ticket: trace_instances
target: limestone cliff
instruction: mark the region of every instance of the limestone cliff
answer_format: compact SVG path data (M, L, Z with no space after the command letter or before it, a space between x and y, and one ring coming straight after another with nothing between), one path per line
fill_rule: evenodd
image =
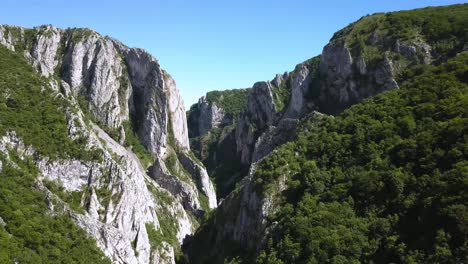
M41 187L45 192L50 192L46 183L50 181L62 185L66 192L77 192L81 194L81 206L85 211L73 210L55 194L51 192L50 213L61 212L56 205L62 204L78 225L87 231L97 241L99 248L116 263L174 263L175 253L184 237L194 231L197 217L208 210L217 206L216 194L204 166L190 154L186 116L183 102L172 78L160 66L157 60L144 50L131 48L109 37L104 37L90 29L59 29L52 26L43 26L30 29L11 26L0 26L0 44L15 52L22 54L31 65L48 80L55 96L68 100L69 106L64 113L68 121L68 130L70 139L86 138L84 148L98 150L102 153L95 161L71 160L54 160L38 154L32 146L26 146L14 131L2 136L1 147L5 149L13 149L22 156L33 158L42 175L38 180ZM156 229L164 239L156 241L150 229ZM174 227L171 233L161 228L161 221ZM158 175L151 171L162 171ZM145 147L138 149L138 143ZM152 168L147 172L148 164ZM136 141L128 141L136 137Z

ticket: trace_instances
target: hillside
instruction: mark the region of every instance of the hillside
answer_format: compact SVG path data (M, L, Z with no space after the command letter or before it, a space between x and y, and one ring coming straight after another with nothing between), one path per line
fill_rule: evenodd
M269 199L272 212L265 220L268 232L261 239L264 243L260 251L252 251L250 256L258 263L329 263L340 261L415 263L462 263L467 261L467 208L466 181L467 175L468 93L468 54L464 53L439 66L405 72L411 77L397 90L387 92L357 104L336 117L313 115L304 119L295 140L278 148L257 165L251 179L250 191L260 199ZM224 204L196 234L189 255L196 256L194 263L215 263L221 255L218 248L210 261L197 252L214 252L203 246L213 239L212 226L229 226L239 212L243 211L242 204L238 203L227 209ZM235 256L239 254L242 263L253 263L245 251L236 252L241 245L226 238L221 247L229 255ZM230 199L240 199L245 193L245 189L232 193Z
M246 176L252 163L258 161L277 146L289 141L289 134L281 131L293 130L303 116L314 111L335 115L363 99L388 90L396 89L403 80L402 74L406 69L421 65L436 65L466 49L467 5L450 6L389 13L380 13L364 17L335 33L328 44L324 48L322 54L297 65L293 71L277 75L271 81L255 83L247 99L246 108L241 112L235 123L222 130L212 125L206 125L203 129L203 137L198 136L199 127L198 122L210 123L208 116L214 116L210 107L202 119L195 115L204 107L201 103L192 106L193 111L189 112L188 119L193 121L189 122L189 135L195 147L195 152L209 170L216 183L219 197L224 197L232 191L242 178ZM223 112L223 107L218 105L215 110L218 114Z
M295 70L284 77L290 96L286 107L279 108L273 95L278 83L278 76L270 82L256 83L248 100L248 106L236 128L237 158L247 169L245 176L192 238L186 241L184 247L190 263L221 263L230 259L234 263L354 263L360 262L433 263L449 263L466 262L466 248L464 178L466 119L466 77L467 4L366 16L336 33L321 55L297 66Z

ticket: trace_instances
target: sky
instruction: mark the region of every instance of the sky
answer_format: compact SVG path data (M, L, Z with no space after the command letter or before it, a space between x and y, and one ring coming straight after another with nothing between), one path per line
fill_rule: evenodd
M208 91L250 87L257 81L270 80L278 73L293 70L297 64L319 54L335 32L363 16L377 12L384 12L410 9L429 6L446 5L465 2L450 0L330 0L324 1L302 0L136 0L129 1L85 0L76 1L55 0L2 0L0 12L0 23L28 27L49 24L62 28L75 27L88 27L102 34L111 36L131 47L137 47L145 49L158 59L161 65L175 80L184 100L186 109Z

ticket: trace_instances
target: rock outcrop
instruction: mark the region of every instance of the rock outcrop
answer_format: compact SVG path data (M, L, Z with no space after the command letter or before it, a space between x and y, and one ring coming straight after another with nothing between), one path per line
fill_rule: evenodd
M179 159L182 165L187 172L192 175L197 185L199 190L206 196L208 200L208 204L209 208L216 208L217 204L216 194L212 183L207 172L202 163L188 155L187 153L179 153Z
M291 73L279 74L270 82L259 82L254 85L248 100L247 108L241 115L236 127L236 143L238 156L242 164L248 167L252 161L253 154L257 140L271 126L275 127L286 119L299 120L312 111L335 115L352 105L364 99L389 90L398 89L397 76L410 65L423 64L429 64L442 56L434 53L430 45L419 38L404 40L387 37L376 31L370 36L369 45L375 45L381 49L382 57L372 58L368 55L364 56L365 50L352 50L346 41L346 36L337 33L324 48L322 54L298 65ZM278 98L282 88L287 90L287 98L283 98L287 106L282 109L278 109ZM273 145L267 149L272 149L276 146Z
M255 191L251 181L256 169L255 163L253 163L248 176L243 179L240 183L239 191L236 191L227 196L208 223L209 228L203 229L203 235L187 238L184 243L183 248L186 253L189 262L194 264L203 263L223 263L225 257L229 254L230 247L223 247L220 243L238 246L240 248L253 251L261 248L266 241L263 240L268 216L278 209L275 201L277 194L286 189L285 182L280 182L276 190L269 195L264 197ZM209 240L210 244L215 246L209 249L202 247ZM205 250L202 255L199 254L193 250L199 250L200 247Z
M140 123L138 128L140 137L153 155L158 156L164 155L167 148L168 140L170 134L174 137L177 147L186 151L189 147L187 125L183 103L176 86L175 82L160 66L156 59L145 51L140 49L130 49L121 46L120 48L124 54L129 73L129 78L132 88L132 92L130 106L130 114Z
M223 109L216 105L216 103L210 103L206 97L201 97L198 102L197 106L199 111L197 117L196 116L197 122L198 132L192 136L198 136L203 135L207 133L212 129L221 127L223 125L230 123L230 118Z
M266 156L277 147L287 142L295 135L295 131L299 123L298 119L285 118L280 120L276 126L272 126L268 127L265 131L257 140L255 144L254 152L252 154L252 162L258 162Z
M25 55L31 64L43 75L47 77L52 76L55 72L55 70L59 63L56 58L56 55L60 47L60 41L62 33L60 30L51 26L45 26L42 30L47 33L45 34L38 35L35 45L31 52L26 52Z
M325 112L335 114L367 97L380 93L384 91L398 88L398 84L395 80L395 72L392 61L386 57L377 65L372 69L366 66L366 62L360 57L354 59L349 50L346 46L337 46L333 41L325 47L322 53L320 65L320 73L324 78L322 84L314 89L320 89L318 98L316 105Z
M180 178L182 177L186 177L188 176L183 174L183 168L178 164L170 171L166 166L162 160L157 160L154 165L149 168L149 175L161 186L167 190L175 197L176 197L186 210L190 211L194 214L198 216L202 213L202 209L201 205L198 199L198 193L195 185L188 180L188 178Z
M253 85L252 91L248 98L247 108L241 116L237 124L235 133L236 137L237 152L240 154L240 160L242 164L250 164L256 140L262 131L268 126L274 124L276 117L275 105L273 99L272 84L269 82L259 82Z

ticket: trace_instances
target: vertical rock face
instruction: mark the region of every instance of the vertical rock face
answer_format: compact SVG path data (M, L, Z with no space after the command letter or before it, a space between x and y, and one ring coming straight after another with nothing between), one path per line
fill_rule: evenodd
M49 77L53 75L55 70L59 63L56 58L56 55L60 47L60 41L62 34L62 32L56 28L51 26L45 26L42 30L46 33L38 36L37 40L32 50L32 53L26 53L26 56L32 65L44 76Z
M62 31L64 42L59 44L64 46L63 54L55 54L61 61L61 67L58 71L62 79L67 82L75 96L83 96L89 103L89 108L95 119L108 128L112 129L116 129L121 126L123 121L128 120L128 107L127 98L123 95L128 87L120 87L125 85L123 82L124 75L123 68L124 62L110 39L103 38L95 32L88 30L82 30L80 31ZM33 54L35 53L33 46Z
M87 29L63 30L50 26L45 26L34 29L17 28L19 36L24 36L27 32L34 35L30 49L25 51L25 56L44 76L49 77L55 74L66 82L75 96L83 96L89 103L89 107L95 119L107 128L111 129L117 129L130 117L135 117L139 134L153 155L164 155L169 127L180 149L189 149L188 134L184 106L174 81L160 66L156 59L142 49L130 49L119 42L107 37L102 37L97 33ZM24 37L15 39L10 28L2 26L0 42L6 46L13 48L15 43L23 42L27 43Z
M232 247L223 245L236 245L243 249L249 250L253 252L261 248L266 241L263 240L266 226L266 219L270 214L278 209L275 205L275 196L286 188L285 182L280 182L276 191L264 197L256 192L251 181L255 171L256 166L253 162L248 176L243 179L240 184L240 190L232 193L226 197L219 208L215 211L215 215L210 220L209 224L202 230L203 235L187 238L183 248L187 255L189 263L199 264L206 263L225 263L225 257L229 255ZM202 254L197 250L204 249Z
M167 129L168 125L167 100L167 95L164 91L164 82L163 73L157 61L153 57L143 50L139 49L125 49L125 56L132 88L131 99L131 104L130 111L137 124L137 130L144 145L146 145L151 154L155 156L159 156L164 155L166 149L166 145L168 133Z
M302 63L297 65L294 71L290 75L289 81L291 89L291 95L288 107L285 114L284 118L291 118L295 119L301 117L305 110L306 104L306 96L312 81L313 72L314 70L310 64L306 63Z
M184 105L175 83L171 76L164 71L153 57L144 50L123 48L129 72L129 78L133 88L130 106L131 115L141 119L136 121L140 123L139 132L140 136L143 140L145 145L149 146L150 152L154 155L164 155L167 145L167 139L170 133L174 136L176 146L182 150L189 150L188 131Z
M77 212L64 204L66 210L79 225L95 238L99 247L116 263L174 263L174 240L181 243L185 236L194 231L194 222L188 214L199 216L205 209L201 203L201 192L207 197L207 208L214 208L217 204L214 188L204 167L189 155L190 150L184 105L173 79L160 66L157 60L144 50L129 48L115 40L87 29L70 29L64 30L49 26L27 29L18 27L0 26L0 43L13 51L22 52L27 61L55 87L55 96L64 98L70 102L70 108L65 111L70 139L86 138L85 148L101 150L102 156L100 160L92 161L70 160L52 160L35 154L34 146L24 146L14 134L4 137L1 144L14 148L24 156L33 157L42 174L40 181L48 180L62 183L66 191L82 192L81 205L85 211ZM154 162L149 174L137 156L123 145L126 138L124 125L131 127L151 155ZM176 234L162 234L163 240L154 249L148 226L159 230L161 216L175 226ZM41 187L51 198L49 209L55 211L54 203L65 203L42 184ZM94 123L89 124L81 111L88 107ZM181 175L172 175L172 172L181 172Z
M319 95L315 102L322 111L329 113L335 114L367 97L375 95L384 91L399 88L395 80L395 71L391 61L386 57L373 68L369 68L362 57L353 58L349 49L344 45L337 45L333 39L323 50L320 63L320 74L324 77L320 86L313 89L319 89L318 93Z
M190 174L194 176L195 183L197 184L199 190L200 190L207 196L209 208L216 208L217 204L216 194L212 183L206 170L201 163L202 162L197 162L191 157L185 153L180 153L179 159L185 170L189 172Z
M241 162L243 164L250 164L255 142L262 130L266 127L273 124L276 117L276 113L272 91L272 84L269 82L259 82L253 85L252 91L248 98L247 104L247 108L240 118L237 124L235 133L236 137L237 152L239 153Z
M14 35L13 34L14 31L18 32L19 30L20 34L22 31L24 36L24 30L20 27L10 26L0 25L0 44L12 51L15 51L15 46L14 46L17 40ZM19 36L15 36L20 39L22 37L21 33Z
M149 169L149 175L162 187L171 193L183 206L187 210L198 216L202 213L202 208L199 200L198 199L198 193L196 187L193 183L181 180L177 177L182 173L182 167L177 166L170 171L166 166L162 160L157 160Z
M187 122L185 110L183 100L180 95L175 82L167 73L163 72L165 86L169 99L169 111L172 130L177 147L183 150L189 150L189 144Z

